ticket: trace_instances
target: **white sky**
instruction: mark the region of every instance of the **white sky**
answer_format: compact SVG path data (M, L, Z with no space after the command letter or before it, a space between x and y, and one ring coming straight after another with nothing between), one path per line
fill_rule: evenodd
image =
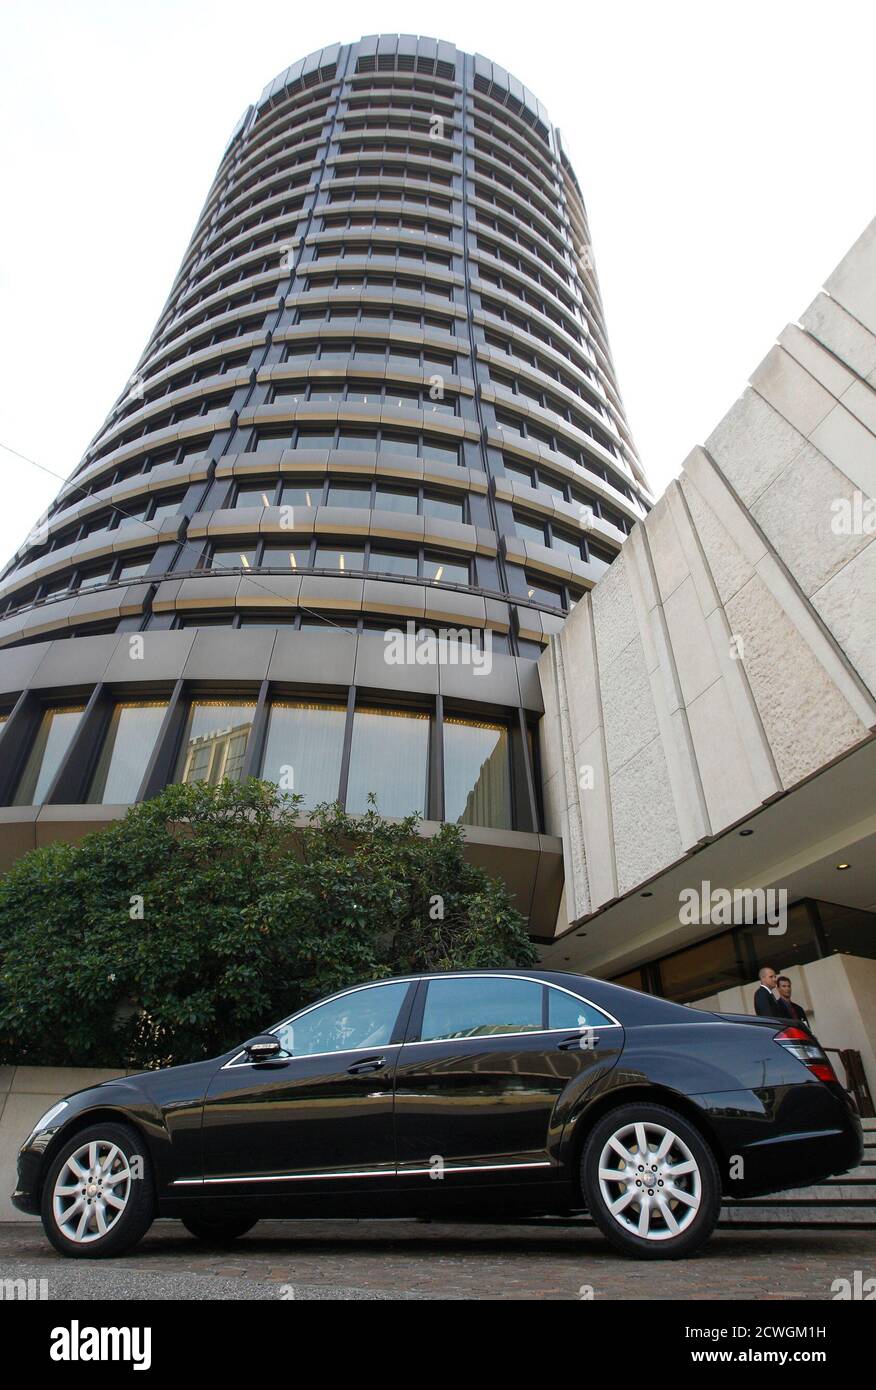
M0 274L0 441L63 476L70 472L133 368L163 304L228 137L241 113L275 74L315 48L377 32L421 32L496 59L538 95L565 136L587 202L612 347L630 422L652 484L658 494L725 412L784 324L798 315L874 213L873 80L876 10L868 0L735 0L732 5L683 0L579 0L575 5L494 3L310 3L268 0L4 0L0 11ZM0 451L0 565L16 547L59 486L55 479Z

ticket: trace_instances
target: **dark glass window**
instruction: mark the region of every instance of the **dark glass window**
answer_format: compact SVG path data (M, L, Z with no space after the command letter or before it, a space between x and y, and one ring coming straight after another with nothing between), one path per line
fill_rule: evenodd
M408 991L408 982L402 981L360 989L321 1004L274 1030L285 1050L297 1057L384 1047L391 1041L400 1010Z
M275 701L271 708L261 777L279 784L282 790L303 796L302 808L308 810L322 802L336 800L338 793L346 713L345 707L341 705L296 701Z
M611 1022L609 1018L594 1006L560 989L548 987L548 1022L551 1029L574 1030L578 1028L601 1026Z
M355 815L367 811L369 793L374 793L380 813L387 816L401 817L414 813L425 815L426 807L430 718L425 712L358 707L355 711L347 801L347 810ZM387 757L387 749L393 749L393 757Z
M428 986L421 1035L422 1040L461 1039L538 1031L542 1029L542 986L540 982L524 979L510 979L479 976L431 980Z

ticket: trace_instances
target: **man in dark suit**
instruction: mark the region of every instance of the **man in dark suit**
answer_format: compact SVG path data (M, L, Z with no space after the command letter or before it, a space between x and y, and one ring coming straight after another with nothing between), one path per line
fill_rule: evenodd
M809 1025L805 1011L791 998L792 984L789 977L782 975L777 976L778 1002L783 1005L788 1015L792 1020L801 1024L808 1029Z
M775 993L778 977L773 967L765 966L760 969L759 974L760 983L755 992L754 1001L755 1013L760 1016L786 1018L791 1016L780 1003Z

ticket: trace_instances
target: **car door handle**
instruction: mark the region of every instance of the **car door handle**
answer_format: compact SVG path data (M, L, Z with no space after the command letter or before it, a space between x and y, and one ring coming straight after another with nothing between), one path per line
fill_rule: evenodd
M582 1038L586 1035L582 1029L582 1033L564 1039L557 1044L558 1050L571 1050L581 1048L582 1042Z
M370 1058L354 1064L347 1069L349 1074L355 1075L373 1072L375 1072L383 1068L385 1064L385 1059L382 1055L378 1057Z

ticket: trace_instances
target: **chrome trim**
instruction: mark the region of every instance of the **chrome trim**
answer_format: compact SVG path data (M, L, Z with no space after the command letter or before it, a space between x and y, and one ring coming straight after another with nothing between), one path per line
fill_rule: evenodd
M435 1170L429 1166L424 1168L354 1170L339 1172L324 1172L297 1174L251 1175L229 1177L176 1179L170 1186L211 1185L225 1183L321 1180L373 1177L402 1177L410 1175L427 1175ZM444 1164L444 1173L509 1170L552 1167L550 1160L540 1160L511 1163L458 1165L451 1166Z
M524 975L508 972L479 972L452 972L435 975L424 975L377 981L349 988L320 1000L268 1029L268 1033L276 1033L282 1028L324 1004L353 993L394 984L428 983L435 979L512 979L534 982L550 989L556 989L596 1010L607 1019L607 1023L581 1026L596 1029L624 1026L605 1009L584 996L579 995L567 987L540 979L533 975ZM480 1035L484 1038L501 1037L533 1036L559 1032L573 1033L575 1028L534 1029L529 1032L488 1035ZM417 1039L407 1043L386 1045L390 1047L419 1045L424 1042L459 1041L472 1041L472 1039ZM330 1056L365 1050L358 1048L350 1048L325 1053L301 1054L302 1057ZM240 1064L237 1060L245 1054L242 1048L220 1070L225 1070L241 1065L255 1065L250 1062Z
M480 1164L443 1166L443 1173L472 1172L525 1169L551 1167L555 1166L548 1160L512 1163ZM404 1169L397 1170L397 1175L401 1177L409 1175L431 1175L435 1171L431 1166L426 1168Z
M287 1054L286 1058L275 1056L265 1060L271 1061L284 1060L292 1061L313 1058L352 1055L369 1051L369 1049L358 1047L330 1051L322 1053L300 1054ZM250 1061L238 1062L237 1058L244 1056L242 1051L231 1061L223 1065L221 1070L232 1069L240 1069L245 1066L265 1065L263 1063L257 1063ZM390 1044L384 1046L383 1051L387 1052L391 1049L397 1049L401 1047L401 1043Z
M536 1029L519 1032L488 1034L477 1034L465 1037L447 1038L419 1039L403 1044L405 1048L425 1045L434 1046L447 1043L472 1043L503 1040L509 1038L539 1037L549 1034L561 1034L572 1035L577 1032L600 1031L622 1027L619 1022L566 1028Z

